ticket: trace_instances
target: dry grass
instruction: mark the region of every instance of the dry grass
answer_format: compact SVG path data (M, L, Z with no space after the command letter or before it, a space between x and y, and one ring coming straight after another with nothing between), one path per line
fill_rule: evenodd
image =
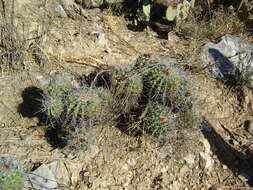
M210 12L211 16L207 16L201 20L200 19L198 15L193 15L195 14L190 15L188 19L180 23L176 26L176 31L180 34L184 36L185 38L190 39L194 38L197 39L206 39L213 40L226 34L237 34L245 32L245 27L243 23L242 23L234 12L221 9L220 9L211 13Z
M0 61L0 69L2 73L4 72L8 73L15 70L22 70L27 68L26 63L33 62L34 46L37 42L38 36L34 36L34 38L29 37L30 31L27 30L27 27L24 22L19 23L17 18L15 16L14 1L9 2L2 0L0 3ZM33 46L30 45L33 44Z
M105 18L105 21L106 23L113 32L116 32L122 30L122 28L126 27L126 25L124 17L121 13L121 15L115 15L114 12L115 12L114 7L109 7L108 11L107 9L107 14Z
M1 54L0 55L1 59L0 64L1 69L4 69L17 68L18 65L22 64L24 57L24 41L14 25L15 24L10 23L6 20L2 20L0 24L1 39L0 40L0 50Z

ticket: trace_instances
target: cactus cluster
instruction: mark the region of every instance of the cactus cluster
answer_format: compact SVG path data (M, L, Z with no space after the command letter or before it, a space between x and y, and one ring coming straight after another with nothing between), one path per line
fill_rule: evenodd
M178 129L185 127L191 128L199 124L199 116L197 112L197 104L192 92L192 84L190 79L179 69L171 65L162 64L159 61L150 59L149 56L144 55L138 58L132 70L128 71L123 74L116 80L119 86L116 94L122 94L131 92L137 99L134 100L138 102L131 105L131 109L128 109L126 114L125 109L128 106L129 102L125 101L126 97L124 96L118 96L124 104L122 107L122 112L125 116L123 121L127 121L128 131L132 131L135 135L138 130L142 133L148 134L152 137L160 141L166 139L169 135L171 130ZM137 94L133 93L134 86L138 86Z
M123 123L119 118L124 118L123 122L127 123L127 130L150 135L159 141L168 137L171 130L183 127L192 127L198 125L198 117L195 100L192 94L192 85L189 79L181 70L171 65L164 64L152 59L147 54L139 57L134 65L128 68L114 68L108 71L108 69L103 72L98 72L112 75L107 80L105 86L98 86L95 80L99 77L105 78L96 74L89 86L85 85L78 88L72 87L70 82L53 82L49 84L46 97L43 101L43 109L47 114L49 118L64 121L63 137L68 141L68 147L81 147L85 148L89 140L87 135L92 127L105 122L113 120L119 123Z

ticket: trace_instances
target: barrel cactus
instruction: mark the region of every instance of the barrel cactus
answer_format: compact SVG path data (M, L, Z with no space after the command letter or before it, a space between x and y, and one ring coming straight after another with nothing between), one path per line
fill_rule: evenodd
M133 108L138 106L138 101L140 97L143 90L143 85L142 76L138 73L136 73L132 71L117 71L113 77L113 82L112 87L114 92L114 96L121 107L120 111L124 113L131 110Z
M178 123L176 121L176 116L169 107L162 105L156 102L149 102L140 117L140 126L144 133L150 134L152 138L156 139L154 140L162 141L167 139L171 131L178 127Z
M48 118L59 118L63 112L64 110L65 102L63 101L66 97L68 91L72 88L73 88L71 84L71 79L68 77L61 75L54 75L52 79L47 87L46 92L44 95L44 97L41 101L41 107L42 105L41 112L46 114Z
M180 69L172 65L163 63L158 60L153 60L146 56L140 56L137 60L135 66L136 70L141 73L143 84L143 91L141 97L143 100L137 110L134 110L127 115L128 119L127 121L129 125L128 130L133 132L140 131L150 135L159 141L162 140L167 139L173 129L192 128L198 125L200 120L197 110L198 105L193 93L193 85L190 78Z
M108 115L110 112L110 108L112 101L112 97L111 93L107 90L103 88L97 87L99 88L84 87L83 88L71 90L64 101L64 103L66 107L66 112L67 118L71 119L73 121L83 120L87 120L95 122L104 120Z
M61 96L52 95L48 94L50 95L45 95L42 101L42 108L41 110L44 114L45 112L47 116L51 118L59 118L61 115L64 109L64 103Z
M71 150L77 150L86 151L90 144L91 144L94 142L98 134L99 134L97 128L84 126L80 125L78 126L72 125L70 125L65 127L65 131L66 131L65 135L63 135L63 139L64 139L66 143L66 147Z

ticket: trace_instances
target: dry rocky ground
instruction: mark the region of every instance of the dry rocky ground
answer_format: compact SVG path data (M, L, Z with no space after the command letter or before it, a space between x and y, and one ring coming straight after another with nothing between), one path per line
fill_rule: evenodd
M45 130L47 126L41 125L39 119L33 115L33 106L38 95L36 90L45 88L37 78L42 75L47 80L50 76L49 72L56 71L60 73L70 73L75 76L86 74L94 69L88 65L108 65L112 66L132 64L139 55L145 53L162 56L164 60L176 60L171 57L167 48L180 48L180 37L170 39L160 39L157 33L149 29L139 32L130 31L127 27L127 21L122 17L113 16L109 11L97 9L80 9L76 12L71 9L66 16L60 14L52 8L54 1L42 1L20 0L16 2L15 13L16 23L19 29L27 38L31 39L37 35L41 35L40 41L36 44L42 57L40 66L36 63L29 51L25 55L24 68L14 72L2 71L0 78L0 153L12 156L25 163L29 172L42 164L46 164L51 168L57 168L54 173L58 184L58 189L134 190L163 189L177 190L182 189L220 189L224 190L251 189L250 185L253 181L252 164L253 155L251 142L252 136L245 128L245 121L252 119L252 95L250 90L245 88L243 92L230 89L225 85L203 74L187 70L187 74L191 77L196 87L195 92L200 103L199 108L204 121L200 128L192 131L181 131L184 138L178 140L176 134L165 146L160 146L144 136L136 137L129 136L115 126L99 126L91 135L92 142L89 146L87 151L78 150L73 152L65 148L54 147L56 132ZM28 179L24 189L33 189ZM167 43L179 44L173 46Z

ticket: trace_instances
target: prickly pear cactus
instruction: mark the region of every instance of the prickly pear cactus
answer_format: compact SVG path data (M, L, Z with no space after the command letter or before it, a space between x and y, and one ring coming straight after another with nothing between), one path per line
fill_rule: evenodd
M166 11L166 19L169 21L173 21L177 20L177 21L186 19L189 13L189 11L191 7L193 8L195 4L195 0L191 0L190 2L186 0L184 0L183 3L179 3L176 8L174 8L171 6L168 7Z

